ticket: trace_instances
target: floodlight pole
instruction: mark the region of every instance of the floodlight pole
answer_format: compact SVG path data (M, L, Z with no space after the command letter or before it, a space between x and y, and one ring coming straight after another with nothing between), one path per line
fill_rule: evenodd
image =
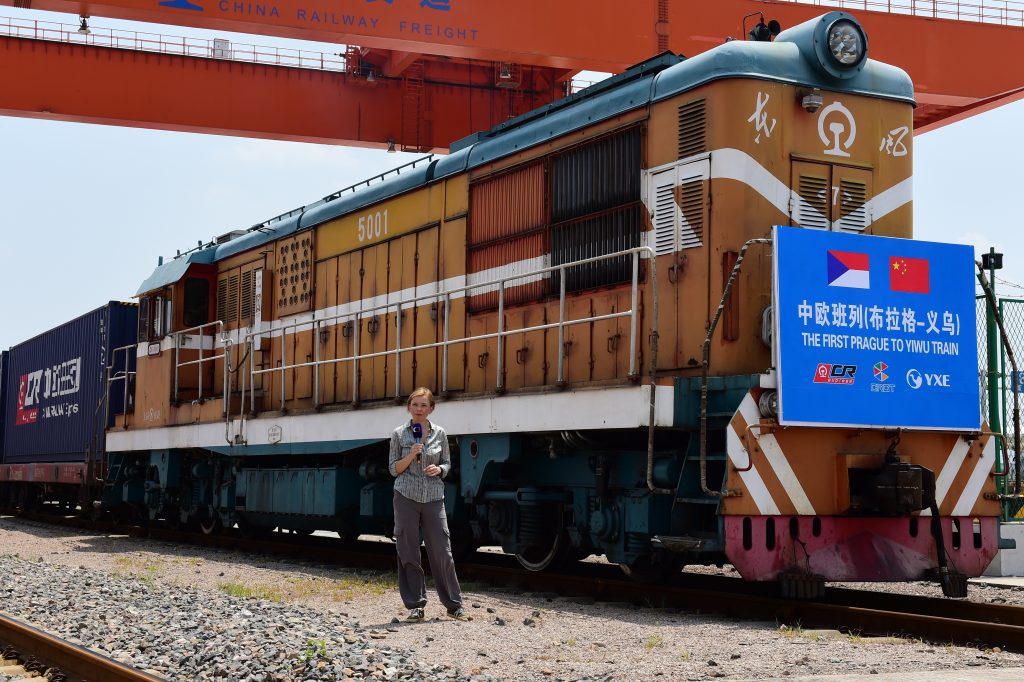
M992 305L986 305L987 357L988 370L989 420L989 427L992 432L1001 433L1001 418L999 380L999 370L998 333L995 316L996 312ZM995 272L997 263L994 247L990 247L988 258L982 258L989 271L989 286L994 300L999 301L995 297Z

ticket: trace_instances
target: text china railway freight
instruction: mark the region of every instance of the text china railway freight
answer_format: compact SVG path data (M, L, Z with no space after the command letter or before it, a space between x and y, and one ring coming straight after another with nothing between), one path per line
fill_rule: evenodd
M372 16L352 13L341 13L320 7L307 6L286 10L295 13L289 18L301 23L346 28L367 32L375 32L386 27L387 20ZM397 21L398 33L412 37L428 37L443 38L459 42L476 42L479 32L477 28L432 22L411 21L403 19ZM233 2L229 0L219 0L216 5L216 9L219 13L226 14L280 19L284 16L280 7L272 3L244 2Z

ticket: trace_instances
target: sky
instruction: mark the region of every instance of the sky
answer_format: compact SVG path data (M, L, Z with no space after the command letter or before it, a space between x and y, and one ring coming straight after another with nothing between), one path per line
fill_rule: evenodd
M6 291L0 295L0 348L7 348L112 300L130 300L140 283L156 268L158 256L168 257L217 235L250 226L410 160L417 156L343 147L0 117L0 271ZM1024 267L1024 235L1019 224L1019 159L1024 157L1024 138L1015 132L1024 116L1022 101L925 134L914 140L914 229L917 239L972 244L979 254L992 246L1006 255L997 288L1002 295L1023 295ZM143 27L94 17L92 26L133 28L175 35L223 35L169 27ZM74 16L4 8L4 16L76 23ZM229 36L233 40L263 45L294 44L265 37Z

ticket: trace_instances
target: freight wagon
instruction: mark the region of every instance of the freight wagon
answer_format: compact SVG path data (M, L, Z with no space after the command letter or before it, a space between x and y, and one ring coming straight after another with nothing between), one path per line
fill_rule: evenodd
M112 302L15 346L3 354L0 435L0 506L34 508L45 502L56 502L72 508L80 504L90 507L102 484L107 427L113 424L113 414L125 412L124 394L112 394L109 405L106 400L108 371L122 374L126 371L124 354L116 360L112 350L135 339L137 305ZM129 357L127 371L134 370L134 357Z

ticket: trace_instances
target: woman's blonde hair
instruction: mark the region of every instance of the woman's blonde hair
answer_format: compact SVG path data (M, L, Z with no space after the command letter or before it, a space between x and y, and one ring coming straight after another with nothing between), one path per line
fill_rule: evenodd
M431 390L425 387L419 387L411 393L407 401L407 406L411 405L412 400L419 396L425 396L428 400L431 408L435 408L435 397Z

